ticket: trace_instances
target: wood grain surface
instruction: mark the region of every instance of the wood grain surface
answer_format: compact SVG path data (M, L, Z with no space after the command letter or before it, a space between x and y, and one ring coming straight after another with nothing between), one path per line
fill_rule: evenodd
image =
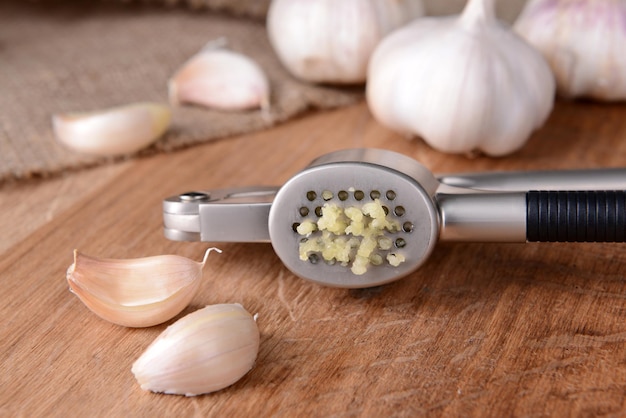
M342 290L311 284L286 271L269 244L220 244L223 254L211 254L201 289L183 315L207 304L238 302L257 315L262 341L256 367L237 383L221 392L190 398L141 391L130 370L132 363L168 324L144 329L129 329L107 323L92 313L69 291L64 277L75 247L91 255L118 259L172 253L199 259L210 243L171 242L163 238L161 202L165 197L192 189L281 184L319 155L346 147L382 147L412 156L436 172L626 166L626 106L559 102L548 122L519 153L503 158L453 156L435 152L419 140L407 140L375 123L364 104L330 112L314 114L264 132L231 138L173 153L133 160L44 180L3 184L0 189L0 278L2 285L0 341L0 417L74 416L128 417L255 416L297 417L408 416L622 416L626 414L626 250L625 244L439 244L426 264L411 276L390 285L362 290Z

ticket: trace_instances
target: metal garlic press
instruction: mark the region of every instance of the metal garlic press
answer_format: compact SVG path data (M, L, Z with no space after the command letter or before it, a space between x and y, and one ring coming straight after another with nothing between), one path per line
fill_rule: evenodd
M626 242L626 168L612 169L452 174L436 176L418 162L402 154L380 149L348 149L322 155L280 187L250 187L235 189L188 192L165 199L163 207L165 237L173 240L217 242L270 242L279 258L290 271L301 277L323 285L351 288L370 287L392 282L413 272L425 262L438 241L487 242Z

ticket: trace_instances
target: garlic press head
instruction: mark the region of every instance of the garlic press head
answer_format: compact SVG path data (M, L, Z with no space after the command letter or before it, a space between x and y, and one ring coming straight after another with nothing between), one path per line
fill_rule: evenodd
M344 287L369 287L384 284L405 276L417 269L427 258L434 246L438 235L438 215L433 199L438 184L431 173L414 160L379 150L351 150L331 154L316 161L285 183L276 194L269 215L269 236L275 251L287 268L297 275L321 284Z

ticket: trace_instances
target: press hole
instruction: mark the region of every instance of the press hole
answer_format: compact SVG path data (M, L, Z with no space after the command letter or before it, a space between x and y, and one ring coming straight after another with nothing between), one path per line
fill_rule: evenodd
M356 190L354 193L354 196L357 201L361 201L364 197L365 196L364 192L360 190Z
M412 232L414 227L413 223L411 222L405 222L402 227L404 232Z
M383 261L383 257L379 254L372 254L369 258L369 260L373 265L377 266L382 264L384 260Z
M388 215L389 213L389 209L388 207L383 205L382 208L385 213L385 215Z
M374 199L379 199L381 195L380 191L376 190L372 190L370 193L370 195L371 199L376 200Z
M402 206L398 206L394 208L394 211L395 215L400 217L404 215L405 213L405 208Z
M389 190L386 192L386 196L388 200L394 200L396 198L396 194L393 190Z
M339 200L343 201L347 200L349 196L348 192L342 190L338 192L338 196Z
M323 200L327 201L332 199L333 198L333 194L332 192L328 190L324 190L322 193L322 196Z
M317 197L317 196L316 192L312 191L308 191L306 195L307 199L310 201L314 201Z
M393 242L390 238L386 237L382 237L378 239L378 247L382 250L388 250L392 247L393 243Z
M311 262L313 264L317 264L319 261L319 256L316 254L310 254L308 258L309 262Z
M300 226L300 223L296 223L298 222L292 224L292 228L294 232L297 232L297 228Z
M398 248L402 248L406 246L406 241L402 238L397 238L395 241L395 246Z
M320 217L322 216L322 208L323 207L319 206L315 208L314 211L317 216Z
M303 217L307 216L309 213L309 208L307 207L301 207L299 210L299 214Z

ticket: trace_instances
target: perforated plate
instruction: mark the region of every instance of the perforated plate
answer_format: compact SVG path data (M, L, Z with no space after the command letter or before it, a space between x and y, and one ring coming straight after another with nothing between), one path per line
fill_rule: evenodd
M339 162L315 166L304 170L292 178L278 191L271 208L269 218L269 231L272 244L276 252L286 266L295 274L304 278L324 285L354 288L370 287L390 282L405 276L418 268L431 252L438 234L438 215L431 198L415 179L387 167L363 162ZM394 245L389 250L377 249L377 253L381 255L382 261L379 265L369 264L364 274L356 275L351 270L351 264L343 265L338 262L327 262L321 257L315 255L304 261L299 258L299 247L303 236L294 230L297 225L307 220L317 221L324 203L332 203L342 207L359 207L376 199L387 209L390 219L396 219L401 227L399 231L385 234ZM396 266L391 265L386 259L388 252L405 256L405 261ZM315 232L309 239L313 238L320 232Z

